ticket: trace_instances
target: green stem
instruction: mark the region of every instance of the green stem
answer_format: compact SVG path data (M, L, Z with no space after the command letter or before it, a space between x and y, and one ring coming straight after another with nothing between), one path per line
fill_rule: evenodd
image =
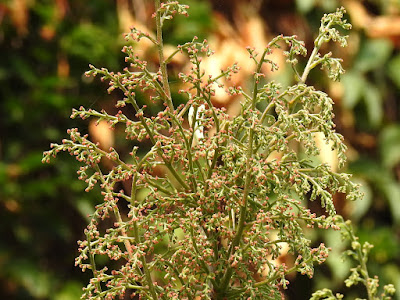
M301 83L305 83L307 79L308 75L312 68L312 65L314 61L315 57L318 53L320 46L318 43L314 48L312 54L311 54L306 66L303 72L302 76L300 80Z
M154 300L158 299L158 298L153 281L151 277L151 274L148 268L145 255L141 255L140 259L143 267L144 275L145 273L146 282L148 285L149 290L151 295ZM135 239L138 245L140 243L140 239L139 232L137 224L137 222L135 222L133 223L134 231L133 229Z
M143 269L147 284L151 295L154 300L158 299L158 297L152 280L150 272L148 268L145 255L141 255L140 258L141 262L143 266ZM140 237L138 228L137 221L133 221L133 231L135 240L137 245L140 244ZM135 179L132 183L131 198L131 203L135 203L136 201L136 184Z
M174 195L174 193L165 188L160 184L155 181L154 181L148 177L146 177L147 183L151 186L155 188L159 191L160 191L165 194L169 196Z
M87 231L86 236L88 245L88 249L90 261L91 266L94 277L97 277L97 269L95 261L95 259L93 251L91 247L91 239L89 231L88 233ZM101 287L100 282L96 281L96 286L97 290L101 293L102 291Z
M193 164L193 160L191 148L192 141L188 141L181 123L172 112L170 116L174 122L177 126L182 137L187 150L188 156L189 169L191 174L190 177L191 182L192 180L193 190L197 192L197 184L196 179L194 173L195 175Z
M162 26L163 28L161 17L160 7L161 5L160 0L155 0L156 27L156 31L157 31L156 35L159 60L162 77L162 81L164 90L166 95L166 103L169 108L171 113L174 111L169 84L168 80L167 65L166 61L164 58L163 40L162 31Z
M175 55L180 52L180 49L177 49L170 55L169 56L165 61L165 65L166 64L170 63Z
M357 262L358 260L360 264L359 266L361 275L363 278L362 282L365 286L367 291L368 297L369 300L373 300L378 299L374 297L374 295L369 286L370 279L367 266L366 264L367 260L367 253L363 253L363 245L359 242L357 237L355 236L354 231L350 223L347 223L343 221L342 222L350 236L351 244L354 245L352 244L358 245L357 247L353 247L353 250L355 250L356 258Z
M163 157L161 149L157 149L158 153L162 159L165 165L168 169L181 185L184 189L189 190L189 187L186 183L181 177L169 161L168 161ZM128 91L124 85L118 80L116 80L116 82L118 86L124 93L128 99L128 101L134 108L136 112L140 111L140 109L135 99ZM148 135L150 140L153 145L156 143L154 136L154 134L150 129L146 122L146 121L142 115L139 115L139 118Z
M146 281L149 287L149 290L154 300L158 299L152 280L150 272L147 266L145 255L141 255L141 260L143 268L145 275ZM132 259L132 248L129 239L124 239L123 242L128 253L130 259ZM137 226L137 222L134 222L134 235L136 243L139 244L140 242L140 238ZM117 206L115 206L113 210L117 220L121 225L122 219ZM103 184L105 183L105 181L101 171L97 163L94 168L100 175L99 177ZM122 227L121 231L121 235L125 237L129 237L126 232ZM107 193L113 193L106 184L105 185L105 189ZM132 199L136 196L132 195Z
M251 167L253 155L253 142L255 130L255 124L256 120L253 120L252 125L249 130L249 135L247 151L246 160L246 172L245 183L242 200L240 204L240 214L236 233L229 248L228 253L227 260L233 255L240 243L244 231L247 212L248 196L250 191L251 181ZM233 273L233 269L229 264L221 280L221 282L218 288L219 297L224 297L227 291L231 277ZM256 80L254 83L252 100L251 109L255 109L255 105L257 97L258 86L258 82ZM268 53L268 48L266 48L258 64L256 73L259 73L264 62L265 55Z
M203 256L202 255L197 246L197 244L194 238L194 234L192 226L190 229L191 240L193 245L193 247L199 257ZM203 260L200 259L200 263L202 266L205 272L208 274L210 273L210 271L208 267Z
M97 163L96 165L95 163L94 169L99 173L99 177L104 186L104 188L108 194L113 194L113 192L106 183L104 179L104 177L100 168ZM117 206L116 205L113 207L113 211L118 223L121 224L123 222ZM124 244L126 249L128 253L129 258L132 258L132 248L130 243L129 240L124 240ZM126 237L128 236L124 228L121 228L121 232L122 236Z
M314 63L315 62L315 58L317 55L324 41L323 36L324 38L324 32L321 32L321 28L320 31L319 35L316 39L314 45L315 45L313 50L310 56L306 66L301 77L300 82L304 84L306 81L310 71L316 66ZM326 25L325 29L327 30L331 27L332 23L332 21L331 21Z

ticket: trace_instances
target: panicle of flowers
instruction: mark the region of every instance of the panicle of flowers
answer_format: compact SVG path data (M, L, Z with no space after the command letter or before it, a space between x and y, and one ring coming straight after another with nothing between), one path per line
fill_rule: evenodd
M158 50L160 66L157 70L137 55L133 46L124 46L127 66L121 73L91 66L86 76L99 76L109 82L109 93L117 89L123 92L123 99L118 101L117 107L132 107L135 116L131 119L121 111L114 115L82 107L72 112L71 118L91 118L108 122L110 128L123 128L131 152L124 158L113 148L104 150L74 129L69 130L70 139L65 139L61 145L51 144L51 150L44 153L43 161L47 162L60 151L67 151L83 164L78 171L79 179L87 181L89 191L98 183L104 201L97 205L85 232L86 240L78 242L80 254L75 263L84 270L89 269L94 274L83 294L82 299L113 299L127 295L148 299L282 299L282 292L289 284L287 274L295 272L313 277L314 265L325 262L330 250L322 243L314 247L305 233L305 228L340 229L332 198L334 193L344 193L352 200L360 197L359 189L350 179L350 175L333 172L327 165L311 162L319 150L313 139L314 133L323 133L325 138L338 152L340 167L345 163L345 147L342 136L335 132L332 117L333 101L324 93L306 84L307 75L317 64L328 67L331 77L338 78L342 71L339 60L320 55L319 49L323 43L333 40L345 45L345 39L334 26L350 28L342 18L345 9L324 16L315 46L302 73L297 62L307 54L304 44L295 37L277 36L260 52L248 47L251 61L256 64L251 89L225 85L226 81L240 71L236 63L214 76L208 76L201 63L213 54L206 40L199 42L197 38L180 46L168 57L164 58L162 35L163 22L176 14L187 15L187 6L175 1L160 2L155 0L156 37L133 28L125 37L139 43L142 38L148 38ZM278 83L268 80L261 70L266 63L275 71L278 65L267 57L273 50L285 46L284 54L295 72L297 83L285 89ZM187 54L190 69L178 75L183 87L179 92L187 98L187 103L175 108L169 85L167 67L177 53ZM237 116L230 116L224 108L216 107L213 101L217 88L224 88L228 94L242 97L241 110ZM160 101L166 108L150 116L145 105L140 106L136 94L139 89L151 101ZM306 205L309 200L319 200L326 213L319 215L311 212ZM275 262L285 250L296 259L292 265ZM314 299L341 299L324 289L313 295ZM146 140L148 152L140 152L142 147L132 145ZM306 158L301 160L295 145L303 146ZM109 258L99 266L97 256ZM105 159L112 163L103 165Z
M162 25L164 20L172 19L175 14L180 14L186 16L188 16L188 11L186 10L190 7L189 6L184 4L180 4L179 1L169 1L165 2L162 2L153 17L155 17L156 13L159 13L161 16L161 23Z
M367 242L363 244L360 243L358 238L355 234L350 221L342 221L340 225L342 228L341 234L343 239L349 241L351 245L351 250L347 250L345 254L352 258L358 265L350 270L351 272L349 277L345 281L346 286L350 287L359 283L364 285L369 299L389 299L397 292L392 284L385 285L381 294L379 296L379 281L378 276L370 277L367 266L368 256L370 251L374 246Z
M341 65L341 59L332 57L332 53L330 52L321 57L319 50L323 44L331 41L339 42L340 46L345 47L347 44L348 35L342 35L337 27L347 30L351 29L351 25L343 17L346 11L343 7L337 9L335 13L325 14L321 20L321 24L318 37L314 40L314 49L311 54L304 72L300 78L301 82L305 82L308 75L309 71L319 65L328 71L328 77L336 81L340 79L340 75L344 73L344 70Z
M355 235L353 227L350 220L345 221L342 216L337 215L336 221L341 230L342 239L350 243L351 250L347 250L342 255L350 257L358 264L355 268L350 269L350 275L345 281L346 286L349 287L360 283L364 285L368 300L390 300L395 294L396 290L393 284L388 284L383 287L383 289L379 289L379 278L376 276L370 277L367 265L368 257L369 253L373 246L367 242L363 244L360 243L358 237ZM338 293L334 295L332 291L328 289L323 289L314 293L310 299L311 300L328 299L330 300L343 299L343 295Z

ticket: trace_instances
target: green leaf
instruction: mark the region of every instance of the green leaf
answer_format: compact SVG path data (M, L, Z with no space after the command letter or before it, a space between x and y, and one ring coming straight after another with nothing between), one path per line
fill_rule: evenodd
M393 167L396 164L400 162L400 125L391 125L384 128L379 138L379 145L381 158L385 167L389 168Z
M353 109L359 101L363 95L365 87L367 83L365 79L360 72L351 71L346 73L342 76L341 81L344 87L345 93L344 92L343 103L344 107L348 109Z
M68 281L58 293L54 296L53 300L71 300L80 299L80 298L82 294L82 286L79 282L73 281Z
M353 174L361 174L366 177L371 184L382 194L383 194L388 202L393 219L395 223L400 224L400 184L396 182L395 178L393 176L391 171L374 161L366 159L359 159L357 162L352 164L351 167Z
M386 278L392 282L395 285L397 292L400 288L400 270L398 264L394 261L391 263L389 263L384 266L383 265L382 271L384 275L385 273L385 278Z
M367 112L370 125L374 128L378 127L381 123L383 115L382 104L382 96L379 90L376 86L371 84L367 84L365 87L364 92L364 101L366 106L366 110Z
M343 281L348 274L348 270L351 268L351 264L350 260L343 260L342 253L346 247L346 243L341 237L340 231L327 231L323 233L326 242L329 247L332 247L332 251L327 259L327 263L333 272L332 273L333 277L335 281ZM323 288L323 285L318 285L318 288ZM351 202L352 203L358 203L361 201Z
M394 220L396 224L400 224L400 184L399 184L393 180L394 181L384 183L382 182L381 188L387 199L389 203L391 213Z
M38 298L45 298L50 295L51 289L54 283L54 276L47 272L41 270L35 265L31 262L26 260L14 261L10 269L11 277L14 277L16 281L28 291L33 297Z
M87 220L88 221L90 221L90 217L89 216L94 213L93 204L93 200L92 202L89 198L83 197L81 197L81 198L74 202L75 208L80 212L81 216Z
M296 4L297 8L300 13L305 14L309 12L315 5L316 4L316 0L296 0Z
M213 21L210 16L211 16L211 7L208 1L197 1L192 0L188 1L185 1L185 4L189 5L190 23L186 16L178 15L174 16L174 22L170 23L165 23L165 27L170 30L171 30L170 34L165 36L165 42L174 44L178 43L181 44L186 42L192 39L194 35L198 36L200 40L206 38L205 33L211 30Z
M321 5L323 11L332 11L336 9L336 8L340 6L337 0L327 0L323 1L318 1L318 4Z
M371 258L377 262L382 264L386 263L390 260L397 256L399 245L400 247L398 240L393 238L392 232L390 227L376 226L372 227L366 227L358 229L358 235L361 243L368 242L374 245L371 251Z
M41 162L43 155L41 151L33 151L29 153L19 162L19 166L24 174L40 169L47 167Z
M396 85L398 87L400 87L400 54L398 54L392 59L390 61L388 65L388 74L391 79Z
M1 185L5 184L6 181L8 177L7 170L8 165L3 162L0 162L0 183Z
M352 220L356 220L357 221L361 219L367 212L371 206L372 202L373 193L371 188L369 184L365 181L357 178L353 180L357 183L360 184L360 189L363 194L363 198L356 201L350 202L347 204L352 207L351 212L351 216Z
M117 66L115 59L118 52L118 40L112 36L109 32L104 31L104 29L93 24L87 23L83 23L78 26L73 27L70 33L61 38L61 48L70 55L81 58L86 61L89 61L95 64L107 62L109 66ZM115 55L110 55L112 53Z
M356 60L354 68L362 72L367 72L375 69L385 64L385 63L389 58L392 52L393 47L391 42L386 39L370 39L361 45L359 54Z

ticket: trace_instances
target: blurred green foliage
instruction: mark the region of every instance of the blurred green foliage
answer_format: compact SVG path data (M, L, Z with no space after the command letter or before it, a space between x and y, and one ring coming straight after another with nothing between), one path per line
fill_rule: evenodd
M71 160L61 161L55 166L45 166L40 163L42 151L51 141L62 139L67 128L79 125L69 120L71 108L92 102L100 96L93 94L97 86L88 86L81 79L89 61L113 67L119 66L120 37L113 4L108 1L97 1L93 6L79 1L64 1L66 12L64 18L60 17L62 1L9 1L0 7L3 16L0 32L0 53L1 57L0 72L1 89L0 146L0 216L1 220L0 259L0 299L79 299L83 280L88 278L73 266L76 253L76 242L82 235L86 215L91 212L95 201L95 195L83 194L84 185L76 181L76 164Z
M77 252L76 241L82 237L87 215L99 199L95 192L87 194L83 192L85 185L76 180L76 163L71 159L58 159L56 165L46 166L41 164L42 151L48 149L49 143L63 138L67 128L79 127L85 131L87 123L69 120L71 108L83 105L98 108L113 99L105 94L105 85L98 82L89 82L82 76L89 63L114 69L122 68L120 49L123 42L116 2L106 0L84 1L75 0L41 1L21 1L9 0L0 4L0 135L0 235L0 299L44 299L67 300L78 299L87 276L74 267L74 258ZM338 129L345 137L350 157L349 169L358 181L364 184L365 200L345 206L344 214L356 222L362 242L367 240L375 245L370 257L371 273L379 275L384 283L393 282L400 291L400 136L399 107L400 85L400 68L399 35L373 37L368 34L368 27L354 27L350 38L354 43L345 59L347 73L343 76L341 84L343 96L335 98ZM205 39L214 28L212 11L227 8L226 17L233 22L240 17L240 10L234 8L245 1L209 1L191 0L191 19L179 18L167 28L166 41L172 44L181 43L191 39L194 34ZM339 6L358 1L343 1L297 0L273 2L265 0L259 8L267 28L280 28L281 23L271 24L281 17L300 21L311 32L316 32L320 15ZM339 259L339 251L332 254L332 262L317 272L317 283L313 285L304 278L293 278L287 296L292 299L308 299L312 291L322 285L347 294L342 282L346 274ZM374 17L400 17L400 5L397 1L371 0L359 2L368 14ZM315 85L324 86L325 82L318 82L319 78L312 77ZM335 245L338 237L324 237ZM256 1L246 1L251 5L256 5ZM273 34L287 33L276 30ZM349 10L350 23L353 16ZM146 5L150 1L140 0Z

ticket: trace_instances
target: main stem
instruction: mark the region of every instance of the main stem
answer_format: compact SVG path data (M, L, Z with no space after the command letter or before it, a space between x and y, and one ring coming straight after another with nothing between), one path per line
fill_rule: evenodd
M251 127L249 129L249 135L246 158L246 171L245 182L240 210L240 212L237 230L232 242L229 248L228 255L228 260L235 252L240 244L243 234L246 223L245 221L247 213L248 205L248 198L250 190L251 184L251 169L253 154L253 145L255 128L255 124L256 120L253 120ZM228 264L226 271L223 276L221 280L220 286L218 288L218 292L217 299L224 299L228 288L230 280L233 274L233 268ZM258 91L258 81L256 80L253 87L253 94L251 106L252 110L256 109L256 103ZM264 59L268 52L268 48L264 50L264 51L259 62L258 61L256 73L259 73L264 62Z
M159 60L162 77L162 83L163 87L166 97L166 105L169 107L171 114L174 110L174 108L172 100L171 95L168 79L167 64L164 58L163 41L162 30L163 22L160 9L161 5L160 0L155 0L156 27L156 35L158 52L159 56Z

